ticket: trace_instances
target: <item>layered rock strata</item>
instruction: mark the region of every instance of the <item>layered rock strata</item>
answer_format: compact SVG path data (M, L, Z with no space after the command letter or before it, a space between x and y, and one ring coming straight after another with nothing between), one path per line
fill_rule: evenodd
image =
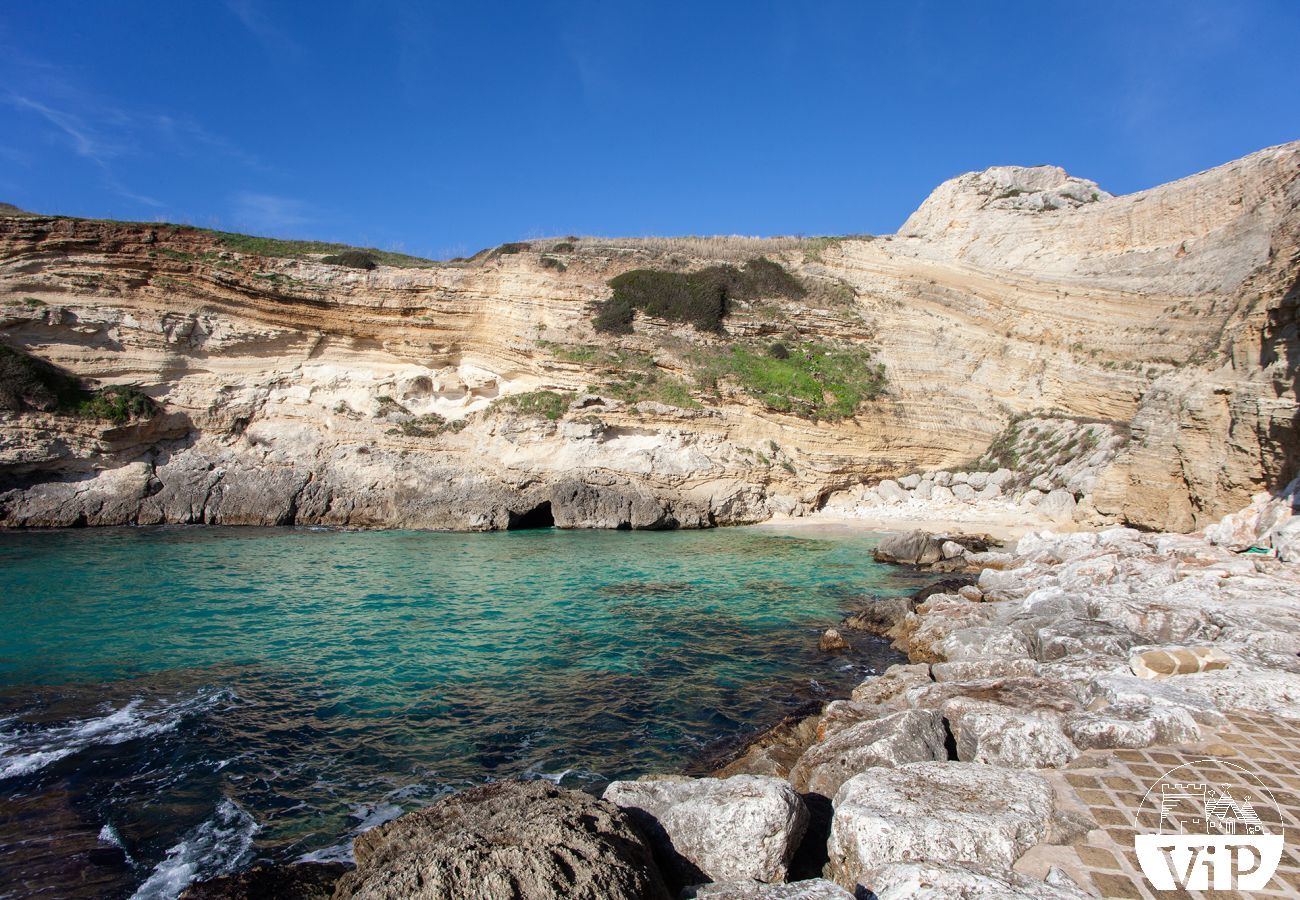
M1300 146L1292 143L1141 193L1117 197L1055 169L1003 167L954 179L937 189L897 235L873 239L737 241L550 241L506 248L462 262L359 270L325 263L320 252L276 257L268 242L226 242L209 232L164 226L0 215L0 339L95 384L136 384L163 407L155 419L115 425L47 412L0 412L0 526L181 522L490 529L549 522L572 527L694 527L814 513L833 495L867 500L884 482L922 473L965 472L1016 417L1107 427L1131 438L1068 478L988 499L1058 524L1074 514L1062 498L1035 505L1064 490L1096 520L1183 531L1208 524L1296 475L1297 307L1300 303ZM609 296L608 279L634 267L685 271L765 255L809 288L802 298L738 300L718 336L642 315L629 336L594 332L593 306ZM778 343L827 342L885 366L887 391L841 418L796 416L719 366L732 346ZM547 403L508 403L546 391Z

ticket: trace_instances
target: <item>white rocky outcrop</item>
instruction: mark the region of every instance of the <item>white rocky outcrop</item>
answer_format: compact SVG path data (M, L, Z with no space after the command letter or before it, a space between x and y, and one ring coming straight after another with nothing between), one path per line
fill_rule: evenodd
M743 879L768 883L785 881L789 863L805 831L809 814L801 799L784 780L772 777L739 775L724 779L671 777L637 781L614 781L606 789L602 798L622 808L647 833L668 879L680 885Z
M971 763L919 762L893 769L876 769L848 780L835 796L827 875L850 891L863 881L864 875L887 864L921 859L931 862L971 863L997 871L1008 871L1018 857L1045 837L1054 806L1054 792L1045 780L1033 774Z

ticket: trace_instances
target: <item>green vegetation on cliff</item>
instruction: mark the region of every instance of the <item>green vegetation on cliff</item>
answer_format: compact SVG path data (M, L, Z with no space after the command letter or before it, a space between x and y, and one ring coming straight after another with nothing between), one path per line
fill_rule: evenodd
M372 258L376 264L403 267L421 267L433 265L433 261L405 254L371 248L357 248L342 244L316 241L288 240L195 228L194 231L211 236L228 249L239 253L272 257L297 258L308 258L323 254L336 255L363 253ZM175 229L184 229L188 226L169 226Z
M558 392L546 390L540 390L501 397L494 401L490 409L511 409L523 415L543 418L554 421L562 417L575 397L573 392Z
M780 265L762 257L749 260L741 269L727 264L711 266L688 273L649 269L633 269L608 281L614 294L597 306L593 323L597 331L615 334L632 333L635 311L673 322L689 324L701 331L720 333L730 300L754 300L761 297L797 299L807 294L803 285Z
M0 343L0 410L11 412L36 411L70 415L122 424L136 418L149 418L157 412L157 404L142 391L133 386L110 386L89 391L72 375L45 360Z
M815 419L839 419L853 416L864 403L881 395L887 384L884 366L874 361L869 351L859 347L838 347L823 343L810 341L790 347L779 345L784 353L740 344L715 349L711 348L694 351L692 358L701 388L717 394L720 381L731 380L746 394L770 409Z

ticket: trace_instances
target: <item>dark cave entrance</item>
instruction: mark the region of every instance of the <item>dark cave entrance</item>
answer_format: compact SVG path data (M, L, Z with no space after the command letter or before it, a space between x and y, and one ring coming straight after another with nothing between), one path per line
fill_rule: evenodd
M518 530L552 528L555 524L550 501L546 501L529 510L520 513L510 512L506 530Z

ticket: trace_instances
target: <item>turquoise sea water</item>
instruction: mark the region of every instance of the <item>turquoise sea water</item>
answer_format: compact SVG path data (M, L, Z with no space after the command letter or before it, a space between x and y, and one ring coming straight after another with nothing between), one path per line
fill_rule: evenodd
M645 533L542 530L478 535L273 529L159 528L0 534L0 897L46 890L52 896L174 896L187 881L263 859L342 858L358 831L469 784L510 776L546 777L570 787L598 790L609 779L665 770L700 769L719 753L806 702L840 691L897 659L880 641L861 637L852 656L828 656L817 651L818 632L870 598L916 590L917 575L871 562L872 536L746 529Z

